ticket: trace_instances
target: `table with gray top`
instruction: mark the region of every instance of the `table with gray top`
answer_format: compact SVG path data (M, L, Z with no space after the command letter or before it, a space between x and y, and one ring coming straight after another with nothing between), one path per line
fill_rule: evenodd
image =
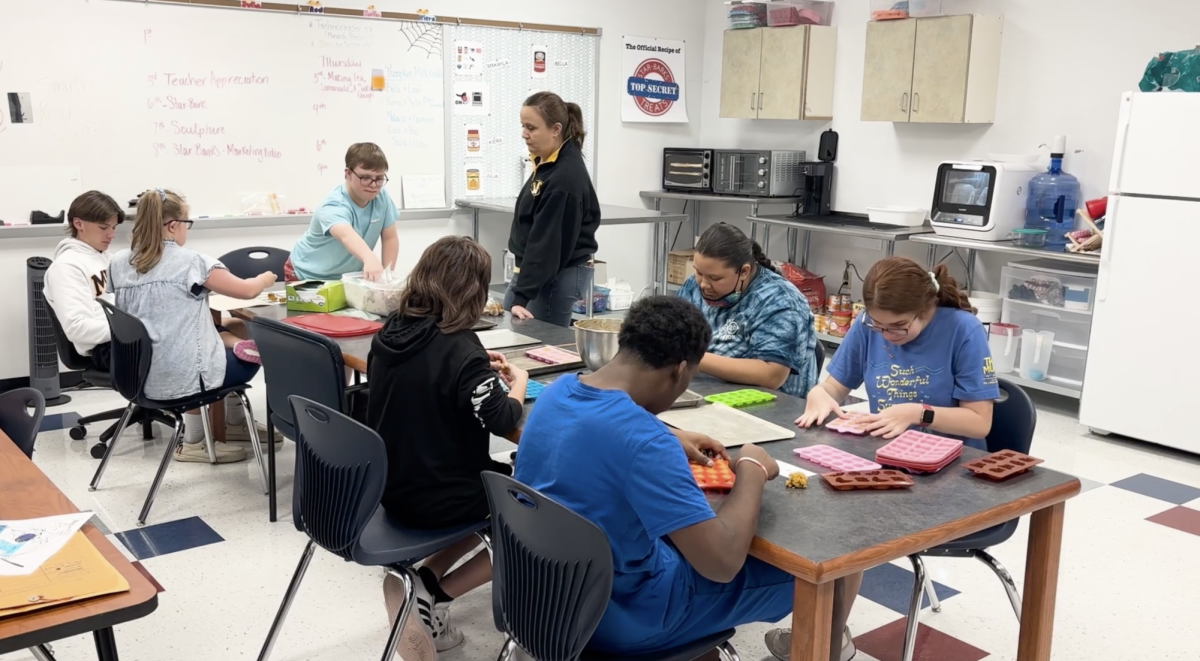
M972 476L960 465L986 454L966 447L961 458L936 475L914 476L914 488L894 491L834 491L821 478L810 478L807 490L788 490L781 478L766 484L756 538L751 545L751 555L796 576L791 660L827 661L835 580L938 545L1027 514L1031 516L1017 661L1049 661L1066 500L1080 492L1079 479L1041 466L1000 484ZM799 430L795 439L762 445L773 458L818 472L826 470L795 457L794 449L822 443L871 460L884 441L845 435L819 429ZM506 314L496 327L511 329L553 346L574 342L573 330L534 320L514 321ZM742 410L788 429L804 411L805 400L777 392L774 403ZM348 367L365 370L371 337L335 340L343 349ZM741 388L702 374L689 387L702 396ZM281 318L287 314L282 305L238 311L236 316ZM554 377L537 379L548 383Z

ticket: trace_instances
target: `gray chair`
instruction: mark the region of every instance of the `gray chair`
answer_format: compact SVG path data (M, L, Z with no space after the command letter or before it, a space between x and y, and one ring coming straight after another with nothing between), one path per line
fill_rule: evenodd
M0 428L28 458L32 458L35 443L45 412L45 397L38 389L25 387L6 392L0 395Z
M918 620L923 595L927 595L933 612L941 612L941 607L923 563L921 556L961 558L975 558L990 568L1001 581L1018 621L1021 617L1021 598L1011 573L985 549L1009 540L1018 528L1018 518L910 556L914 571L914 586L910 601L902 661L912 661L915 649ZM1037 411L1028 394L1019 386L1001 377L999 381L1001 399L994 405L992 430L985 439L989 453L1010 450L1028 455L1036 428Z
M219 259L233 275L241 278L248 279L268 271L275 273L279 282L284 282L284 265L290 257L290 251L278 248L262 246L238 249L222 255Z
M586 519L535 490L507 476L492 472L482 473L491 512L493 551L493 616L496 627L508 636L498 661L509 661L518 647L537 661L692 661L717 649L730 661L740 660L730 641L736 630L731 629L675 648L637 656L606 654L585 649L606 610L611 594L614 570L610 544L604 531Z

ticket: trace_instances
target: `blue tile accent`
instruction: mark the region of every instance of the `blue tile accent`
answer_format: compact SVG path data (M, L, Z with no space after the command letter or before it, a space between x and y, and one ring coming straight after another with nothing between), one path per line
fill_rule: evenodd
M192 517L185 519L148 526L143 528L120 532L115 535L138 560L146 559L225 541L220 535L198 517Z
M1200 488L1194 487L1146 474L1139 474L1110 484L1112 486L1153 498L1177 505L1181 505L1200 498Z
M907 613L909 601L913 587L914 575L912 571L890 563L885 564L866 570L859 595L903 615ZM960 592L934 581L934 590L941 602L960 593ZM929 607L928 597L923 595L922 600L922 610Z
M39 433L55 431L72 427L76 425L81 416L74 412L66 412L59 414L44 415L39 431Z

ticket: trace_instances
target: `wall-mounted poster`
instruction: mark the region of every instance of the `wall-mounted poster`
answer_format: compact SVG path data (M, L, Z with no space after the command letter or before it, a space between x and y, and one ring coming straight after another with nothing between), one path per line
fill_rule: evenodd
M622 121L633 122L688 123L684 85L686 76L684 47L686 42L651 38L624 36L623 40L622 99Z

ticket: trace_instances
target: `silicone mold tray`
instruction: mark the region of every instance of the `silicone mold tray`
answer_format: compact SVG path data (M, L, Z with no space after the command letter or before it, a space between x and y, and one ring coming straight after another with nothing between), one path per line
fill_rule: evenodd
M876 461L890 464L897 463L905 468L928 469L943 467L949 461L961 454L963 441L910 430L905 432L887 444L879 448L876 453Z
M893 470L875 470L869 471L838 472L822 474L823 478L836 490L883 490L913 487L914 482L911 477L899 471Z
M857 413L848 413L849 417L845 419L841 418L836 418L826 424L826 428L836 432L859 435L866 434L863 430L856 426L855 421L857 418L864 417L865 414Z
M839 471L860 471L879 470L883 467L878 464L833 447L826 445L814 445L807 447L794 449L794 453L801 458L818 465L823 466Z
M558 347L545 346L526 351L525 356L531 359L551 365L576 362L580 359L578 354L564 350Z
M534 381L529 381L526 388L525 401L533 401L537 399L545 388L544 384Z
M696 480L701 489L707 491L726 492L733 488L735 481L735 475L729 465L728 461L723 459L715 459L712 467L707 467L696 464L689 464Z
M735 408L743 408L768 403L777 399L776 395L752 389L745 389L723 393L706 396L705 400L711 403L718 403Z
M979 476L994 480L999 481L1024 473L1034 466L1043 463L1043 459L1039 459L1017 452L1009 450L994 453L973 461L965 463L964 467Z

